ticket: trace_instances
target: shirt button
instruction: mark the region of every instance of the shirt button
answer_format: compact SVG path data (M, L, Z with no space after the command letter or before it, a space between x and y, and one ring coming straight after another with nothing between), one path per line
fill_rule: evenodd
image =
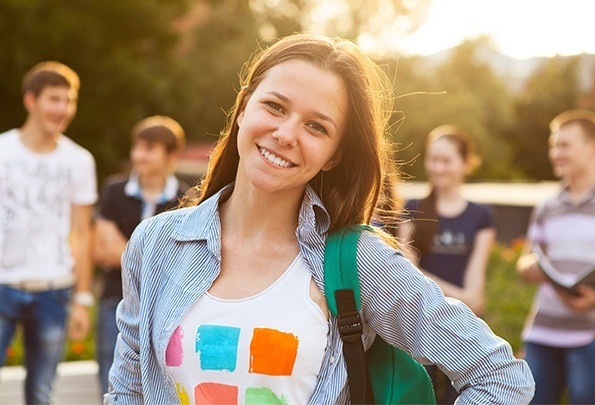
M330 363L334 363L335 359L335 357L334 356L330 356Z

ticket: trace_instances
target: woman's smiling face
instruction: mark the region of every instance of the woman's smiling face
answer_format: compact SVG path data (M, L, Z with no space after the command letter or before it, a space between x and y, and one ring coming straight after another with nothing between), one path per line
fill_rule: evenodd
M429 181L435 189L449 189L458 187L463 183L465 175L469 169L469 166L459 151L455 142L444 137L442 137L433 141L427 146L426 151L425 162L424 162Z
M257 87L251 90L244 109L238 116L238 151L240 158L237 181L246 180L255 188L270 192L286 190L295 190L301 193L308 182L321 170L330 170L340 162L339 145L346 128L348 105L347 91L344 82L335 74L321 69L310 63L298 60L292 60L277 65L270 69Z

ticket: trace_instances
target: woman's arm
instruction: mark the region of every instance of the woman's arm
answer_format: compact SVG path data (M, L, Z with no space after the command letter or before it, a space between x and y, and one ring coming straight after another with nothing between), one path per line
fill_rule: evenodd
M115 349L114 360L109 376L110 387L109 393L104 396L104 404L144 404L140 365L140 339L139 334L140 316L140 275L142 263L143 237L144 224L140 224L134 232L122 256L122 267L123 299L118 306L116 316L119 333Z
M486 228L481 230L476 234L473 248L466 268L462 287L457 286L438 277L429 275L440 287L446 296L452 297L460 300L469 306L474 313L479 316L483 314L485 307L485 284L487 265L491 249L495 240L495 234L496 232L494 228Z
M370 327L390 344L406 351L422 364L435 364L447 374L460 394L458 404L476 404L481 403L518 405L529 403L534 391L534 383L530 370L524 361L516 359L509 344L494 334L485 322L475 316L469 308L457 301L446 298L439 287L420 272L404 257L381 241L379 237L364 231L359 243L357 256L364 316Z

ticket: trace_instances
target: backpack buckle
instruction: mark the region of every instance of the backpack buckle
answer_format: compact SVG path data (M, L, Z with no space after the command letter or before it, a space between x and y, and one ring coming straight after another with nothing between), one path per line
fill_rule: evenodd
M356 312L350 312L338 315L339 332L342 339L349 342L353 342L357 341L361 337L363 330L363 325L359 314L356 310Z

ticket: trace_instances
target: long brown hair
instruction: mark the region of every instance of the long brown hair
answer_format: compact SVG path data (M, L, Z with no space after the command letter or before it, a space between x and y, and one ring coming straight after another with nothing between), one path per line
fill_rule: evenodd
M228 116L227 124L211 157L205 178L199 189L199 196L187 199L182 205L196 205L213 195L223 187L235 180L239 159L237 148L237 137L239 128L237 122L238 114L244 109L248 99L272 67L291 60L304 61L340 77L347 88L348 96L347 128L339 147L342 157L340 163L331 170L317 175L310 181L310 185L319 193L331 218L331 231L353 224L369 223L377 203L383 180L383 165L388 156L385 140L389 117L392 112L392 99L388 79L381 69L353 43L344 39L311 34L295 34L284 38L254 56L244 69L241 79L242 89L237 96L235 104Z
M432 243L434 236L438 231L438 215L436 205L436 191L433 186L429 195L422 199L418 206L418 210L419 214L416 219L415 230L415 237L412 243L413 247L422 255L428 252ZM480 159L475 153L472 138L459 126L447 124L439 126L432 130L428 135L426 141L426 149L432 143L440 139L445 139L455 145L457 151L464 161L472 168L476 167L480 163Z

